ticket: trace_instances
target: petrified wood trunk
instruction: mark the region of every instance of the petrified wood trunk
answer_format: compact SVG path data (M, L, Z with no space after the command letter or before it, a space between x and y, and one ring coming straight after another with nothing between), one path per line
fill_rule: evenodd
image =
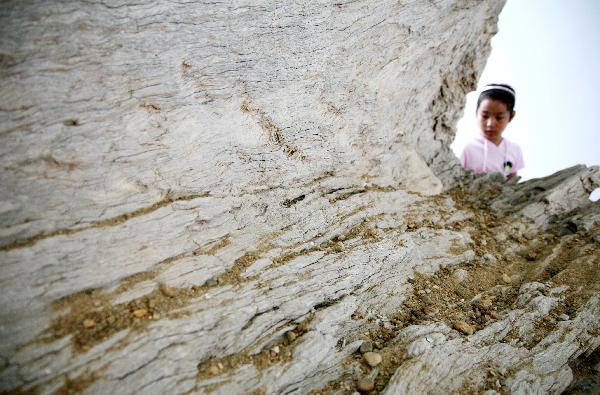
M488 52L503 1L406 1L305 2L35 1L3 1L1 18L0 177L0 289L0 391L119 393L294 393L366 390L394 393L480 390L561 392L573 380L572 366L578 356L592 355L599 343L598 206L586 198L599 181L598 168L573 167L546 179L508 186L493 177L475 177L464 173L448 148L467 92L473 89Z

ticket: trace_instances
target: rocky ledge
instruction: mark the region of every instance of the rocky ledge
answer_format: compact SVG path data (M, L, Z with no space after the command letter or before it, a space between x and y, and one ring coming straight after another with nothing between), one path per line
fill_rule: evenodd
M597 387L600 334L600 203L589 202L589 193L600 184L600 168L576 166L547 177L520 183L506 183L495 175L477 176L464 172L448 148L466 92L473 88L487 54L502 1L436 1L419 4L382 1L287 3L152 2L6 1L1 10L1 119L0 264L0 391L19 393L425 393L559 393Z

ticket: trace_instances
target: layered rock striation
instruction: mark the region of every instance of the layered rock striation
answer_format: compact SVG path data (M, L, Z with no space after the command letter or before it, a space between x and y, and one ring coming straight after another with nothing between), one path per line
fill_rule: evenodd
M0 390L45 393L285 393L373 391L391 393L434 391L561 392L584 372L575 367L596 358L599 340L599 206L587 198L600 181L599 168L574 167L544 179L509 185L493 176L474 176L463 171L449 149L466 92L473 89L488 53L502 1L456 1L421 2L197 2L105 1L5 2L1 10L0 191L0 282L3 291L0 312Z

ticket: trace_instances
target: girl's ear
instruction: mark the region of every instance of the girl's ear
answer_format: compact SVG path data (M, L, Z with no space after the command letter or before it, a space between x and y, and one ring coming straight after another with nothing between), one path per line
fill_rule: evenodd
M510 116L509 118L509 122L513 120L516 114L516 113L517 112L513 111Z

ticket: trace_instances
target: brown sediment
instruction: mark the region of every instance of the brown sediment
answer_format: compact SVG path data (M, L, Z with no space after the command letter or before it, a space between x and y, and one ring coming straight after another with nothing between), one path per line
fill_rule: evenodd
M284 207L288 208L305 199L306 195L304 194L303 194L291 199L286 199L281 203Z
M454 223L428 218L429 214L448 218L440 197L424 198L418 204L430 204L426 214L406 213L408 232L425 228L468 232L473 242L470 247L475 253L475 259L452 267L441 267L433 276L415 273L412 281L413 293L390 319L391 326L372 326L363 338L378 343L377 350L383 357L373 394L382 391L395 371L405 360L405 344L395 337L404 326L428 322L444 322L451 327L457 327L456 322L464 322L476 331L502 317L507 310L513 309L521 284L534 281L569 286L556 308L547 316L534 322L533 337L523 340L529 349L555 329L557 317L564 313L573 317L591 294L597 293L600 282L598 263L599 249L590 232L562 235L554 228L534 234L508 235L507 242L498 242L494 236L500 231L506 231L510 224L523 224L519 218L498 219L482 205L475 205L459 200L459 195L453 195L456 205L471 215ZM55 303L55 308L69 311L54 320L45 336L46 341L72 334L75 351L84 351L124 329L143 330L154 320L176 318L185 313L184 308L213 287L229 284L233 285L254 279L243 276L244 271L265 253L276 247L270 243L281 234L281 230L265 237L256 250L247 253L235 260L231 267L204 284L186 288L171 288L163 283L144 296L116 306L110 302L140 282L152 280L167 266L180 259L195 255L214 254L231 243L227 235L205 247L165 259L151 272L137 274L124 279L114 291L109 292L99 289L73 294ZM248 350L221 358L211 358L198 364L200 379L229 372L250 363L260 369L291 360L297 329L291 332L294 340L283 338L258 353ZM381 215L363 218L346 232L307 249L300 249L307 241L285 247L284 252L273 260L272 266L283 265L298 256L320 251L339 253L348 248L344 243L355 238L378 241L381 230L374 228L372 223ZM355 389L353 377L346 374L324 387L323 392ZM344 363L358 363L366 375L370 369L357 354ZM467 250L456 240L448 251L451 255L462 254ZM492 371L484 386L503 392L502 388L493 387L497 381ZM467 271L468 280L460 281L454 274L458 268ZM507 336L505 342L519 335L514 331ZM362 320L359 311L352 318ZM313 240L324 237L319 233ZM493 259L485 258L491 254Z
M242 256L235 261L233 266L226 271L222 274L217 277L217 284L237 284L243 281L241 275L245 269L249 267L258 259L259 255L255 252L247 252Z
M154 103L150 103L144 102L140 104L140 107L144 108L151 111L159 111L161 108L158 104Z
M35 387L26 390L21 387L17 387L10 390L11 391L5 390L0 392L0 395L36 395L40 392Z
M203 361L198 364L198 380L229 373L244 365L253 364L257 370L263 370L276 364L285 363L291 361L293 356L293 351L300 341L303 335L309 330L310 324L314 318L315 314L311 313L300 323L270 344L258 353L253 353L249 350L243 350L238 353L229 355L222 357L211 357Z
M164 289L156 289L143 297L124 303L115 305L111 304L112 295L98 289L91 291L74 294L55 302L55 309L69 308L68 313L55 318L48 329L46 340L52 340L72 334L72 343L76 351L86 351L96 344L125 329L140 330L146 327L150 322L163 318L177 318L176 311L189 303L190 299L200 296L204 290L199 288L184 289L178 288L166 293Z
M338 221L342 222L351 217L359 213L368 209L369 208L373 207L373 205L371 204L367 204L358 207L340 216L340 220Z
M354 189L337 195L332 198L329 199L329 204L333 204L339 201L345 200L352 196L359 194L365 193L367 189L361 188L359 189Z
M293 157L302 160L306 159L305 155L301 153L297 147L285 141L282 130L279 126L277 126L270 116L261 108L253 107L248 98L240 104L240 110L245 113L249 114L254 117L258 124L267 136L270 142L282 148L282 151L289 157Z
M181 64L181 67L184 72L188 70L192 67L191 63L189 61L183 60Z
M184 314L183 308L201 296L209 289L224 285L233 285L252 280L256 277L242 277L243 272L249 267L264 253L274 247L270 243L280 232L268 235L261 243L258 250L249 252L238 258L227 270L201 285L184 288L175 288L160 284L143 296L127 302L113 305L112 301L141 282L154 280L166 267L176 261L187 257L201 255L212 255L229 245L231 239L226 235L209 246L175 255L160 262L152 271L134 274L122 280L114 291L108 292L102 289L87 290L67 296L55 302L53 306L58 311L68 311L53 320L47 332L40 337L39 341L51 341L71 334L74 349L79 352L85 351L122 330L127 329L138 331L145 329L151 322L161 319L174 319ZM274 259L273 265L283 264L295 257L319 250L341 252L344 248L340 240L336 239L325 242L311 249L285 253ZM377 237L369 233L368 217L347 232L344 237L348 239L360 236L366 239Z
M333 197L329 198L329 203L332 204L336 203L336 202L345 200L355 195L361 194L369 192L393 192L398 190L390 186L383 186L376 184L369 183L363 187L347 187L338 189L325 193L325 195L334 194L332 193L341 192Z
M56 236L69 235L85 231L94 228L113 226L119 225L133 218L150 213L177 201L185 201L210 196L209 193L203 193L201 194L194 194L175 196L168 194L162 199L149 206L140 208L131 212L126 213L107 219L94 221L84 226L75 228L65 228L52 231L42 232L38 234L22 240L18 240L6 245L0 246L0 251L8 251L31 246L42 240Z
M153 321L161 319L175 319L186 313L181 310L210 289L224 284L236 284L248 280L241 277L242 272L256 260L258 255L252 251L238 258L230 268L216 277L215 281L201 285L184 288L176 288L161 284L145 295L128 302L114 305L113 300L140 282L154 279L164 268L160 267L151 272L139 273L128 277L122 281L115 291L109 292L99 289L83 291L64 297L53 304L55 310L68 312L55 318L50 325L47 332L38 340L43 341L51 341L71 334L75 351L84 351L124 329L139 331L145 328ZM229 243L226 237L213 245L208 251L215 252ZM190 254L181 254L171 259L164 260L163 264L172 262L175 258L179 259Z
M384 361L376 368L380 370L375 380L375 389L369 393L376 394L384 390L393 374L405 360L405 344L395 336L403 327L428 322L444 322L450 327L456 327L457 322L465 323L477 331L503 317L508 310L512 310L522 284L532 282L548 283L551 287L568 286L567 290L558 296L558 304L550 313L534 322L533 331L528 339L519 339L524 347L531 348L556 328L558 317L563 313L573 318L588 299L600 291L600 247L592 235L600 230L600 224L591 231L582 231L574 235L561 235L559 228L552 228L533 234L509 236L507 242L498 242L494 236L500 231L504 231L513 224L520 224L524 221L517 217L499 219L486 208L485 202L470 203L464 199L460 191L453 190L449 192L458 208L473 214L468 218L451 224L433 223L429 219L408 220L407 231L417 230L423 227L467 231L473 241L470 247L475 253L475 259L455 266L443 266L433 275L415 274L412 280L413 292L396 312L389 317L390 326L372 326L369 331L357 338L377 344L376 352L382 355ZM482 388L475 388L472 383L465 383L457 393L479 393L487 388L506 394L506 388L501 385L501 374L490 365ZM339 391L349 394L356 391L356 378L348 372L313 392L325 394ZM363 360L361 354L357 353L345 360L344 365L358 365L366 376L371 369ZM464 253L466 249L457 243L450 247L450 254ZM463 282L454 275L457 269L464 269L468 276ZM503 341L509 341L520 336L512 330ZM357 310L351 317L360 321L363 315ZM430 202L441 202L445 197L431 197ZM508 244L519 248L509 252ZM549 288L541 288L540 293L547 293ZM494 255L491 260L485 259L488 254Z
M365 190L369 191L382 192L393 192L398 190L398 189L391 186L384 186L376 184L368 184L365 186Z
M346 250L346 246L345 242L353 239L359 237L366 240L376 241L380 239L376 232L369 223L381 217L380 215L369 217L365 217L359 222L344 233L334 237L312 247L303 249L293 250L294 246L287 248L293 251L286 252L273 259L270 268L280 266L288 262L297 257L307 255L317 251L323 251L329 253L340 253ZM305 245L311 241L296 244L298 246ZM315 239L323 235L319 234L312 239Z
M94 373L89 374L85 374L73 379L71 379L66 376L64 378L64 382L63 386L59 388L56 392L56 394L61 395L66 395L79 394L83 393L86 389L98 379L98 376Z
M63 381L63 385L54 392L54 394L63 395L71 395L84 393L87 388L99 378L97 372L83 374L75 378L69 378L66 374L62 377ZM22 388L15 388L9 391L4 391L0 392L1 395L37 395L42 391L39 386L35 386L24 391Z

